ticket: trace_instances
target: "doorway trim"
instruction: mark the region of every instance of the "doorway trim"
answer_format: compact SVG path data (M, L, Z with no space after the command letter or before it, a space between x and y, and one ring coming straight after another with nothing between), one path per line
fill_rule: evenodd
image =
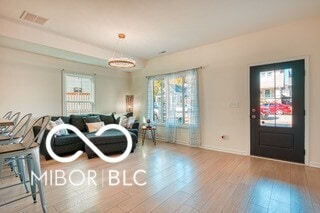
M309 103L309 77L310 73L309 68L309 60L310 56L306 55L304 56L299 56L275 60L271 60L252 64L249 64L247 68L247 76L248 88L247 95L248 93L247 106L247 124L249 128L250 126L250 67L255 66L270 64L286 62L298 60L304 60L305 62L305 131L304 129L305 135L304 141L305 149L305 161L304 165L317 167L315 166L317 165L310 165L310 159L309 132L309 114L310 110ZM250 150L251 144L250 142L251 138L251 130L252 129L248 128L248 133L247 148L246 152L248 156L251 156Z

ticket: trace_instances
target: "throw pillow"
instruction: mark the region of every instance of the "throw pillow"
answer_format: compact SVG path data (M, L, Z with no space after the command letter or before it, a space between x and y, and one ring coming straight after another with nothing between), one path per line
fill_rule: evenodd
M120 118L119 125L123 126L123 127L127 128L128 124L128 118L125 116L121 116Z
M51 119L53 121L55 121L59 119L60 117L65 124L70 124L70 117L68 116L52 116Z
M85 117L89 117L89 115L70 115L70 124L76 127L82 132L86 132L87 130L86 125L83 119Z
M104 126L104 122L96 122L94 123L86 123L87 129L88 127L88 132L92 133L93 132L97 132L100 128Z
M118 117L115 122L115 123L120 125L120 121L121 117Z
M114 112L113 111L112 115L114 118L114 120L116 120L121 117L121 114Z
M128 118L133 116L133 112L130 112L125 115L128 117Z
M116 123L115 122L114 117L111 115L104 115L100 114L100 118L102 122L103 121L105 125L112 124Z
M55 134L59 136L64 135L68 135L69 134L67 130L68 129L61 129ZM55 121L56 126L57 125L64 124L63 120L60 118L59 119Z
M132 116L128 118L128 122L127 127L128 129L132 129L132 127L135 121L135 117L133 116Z
M59 119L60 117L65 124L70 124L70 116L52 116L51 119L51 121L55 121ZM69 130L67 130L69 134L74 132L72 131L68 129Z
M119 113L113 112L112 115L114 117L115 123L120 125L120 121L123 116L125 116L125 114L121 113Z
M61 124L65 124L64 123L60 117L59 119L58 119L55 121L49 121L49 122L46 128L49 130L53 129L56 126ZM69 134L67 130L68 129L60 129L59 131L54 134L58 136L64 135L68 135Z

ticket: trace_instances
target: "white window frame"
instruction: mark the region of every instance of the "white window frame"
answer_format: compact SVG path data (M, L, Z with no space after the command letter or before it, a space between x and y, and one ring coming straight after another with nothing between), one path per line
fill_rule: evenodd
M67 72L63 71L62 74L62 100L63 98L62 105L62 111L64 116L67 116L67 104L68 102L79 103L90 103L92 106L92 112L90 113L95 113L95 101L96 103L95 96L95 86L96 88L95 79L95 75L92 75L80 73ZM67 85L66 76L72 76L86 78L90 78L91 80L92 89L93 97L91 100L87 101L67 101L66 92ZM80 114L78 113L73 113L76 114Z

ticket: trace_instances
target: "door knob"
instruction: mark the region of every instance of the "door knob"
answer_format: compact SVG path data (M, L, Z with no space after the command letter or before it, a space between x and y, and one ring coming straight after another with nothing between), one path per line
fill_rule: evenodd
M256 115L251 115L252 120L253 119L256 119Z

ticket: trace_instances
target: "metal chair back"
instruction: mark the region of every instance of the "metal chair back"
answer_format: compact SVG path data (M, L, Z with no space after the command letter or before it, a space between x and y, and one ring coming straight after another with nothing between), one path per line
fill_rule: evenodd
M14 114L8 119L14 122L15 125L19 119L21 112L18 112Z
M18 112L12 115L8 118L9 120L13 121L14 125L12 126L7 126L1 129L1 133L4 134L11 132L14 127L16 124L20 116L21 112Z
M12 113L14 112L10 111L8 112L5 114L4 114L3 118L8 119L10 118Z
M33 114L29 113L25 115L24 115L17 123L12 129L10 133L8 135L12 138L20 137L25 135L29 124L31 119L32 115Z
M24 136L23 137L21 141L22 142L25 149L29 149L34 143L37 143L39 145L41 144L42 138L45 130L51 118L48 114L47 116L45 116L38 118L28 130ZM33 131L33 130L35 126L40 126L40 130L35 135ZM30 135L31 134L33 135Z

